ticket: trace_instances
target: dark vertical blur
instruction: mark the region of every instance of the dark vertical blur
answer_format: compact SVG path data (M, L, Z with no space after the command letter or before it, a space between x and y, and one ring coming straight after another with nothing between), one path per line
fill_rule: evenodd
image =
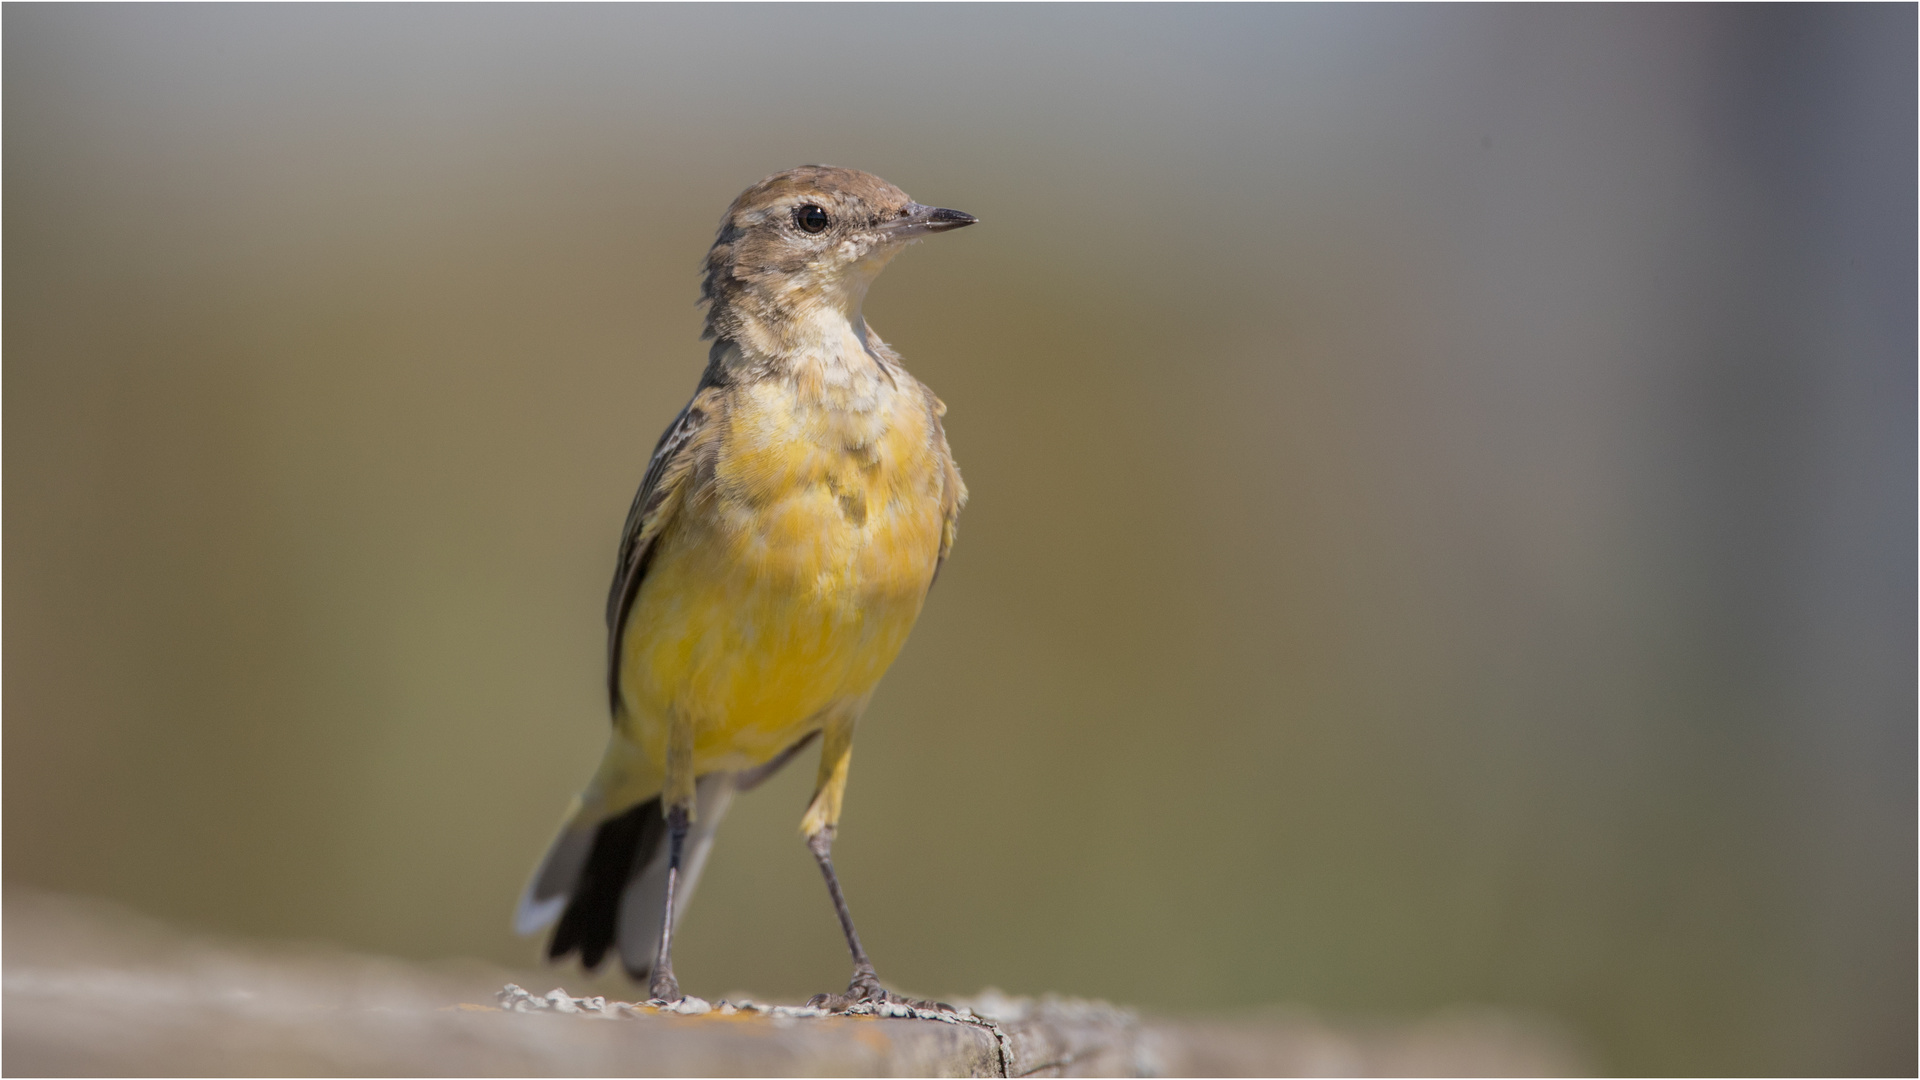
M869 299L869 318L951 405L949 433L974 493L954 560L864 725L841 850L849 892L885 974L922 993L1060 990L1176 1010L1280 1000L1381 1015L1484 1002L1563 1019L1619 1072L1911 1073L1915 1064L1915 9L1911 7L21 7L5 9L5 878L115 897L194 925L426 955L531 956L506 930L512 897L601 742L599 602L631 486L702 364L693 270L728 199L766 172L812 160L863 167L985 223L901 257ZM808 995L845 979L835 925L795 831L810 766L739 803L690 918L680 968L691 992Z

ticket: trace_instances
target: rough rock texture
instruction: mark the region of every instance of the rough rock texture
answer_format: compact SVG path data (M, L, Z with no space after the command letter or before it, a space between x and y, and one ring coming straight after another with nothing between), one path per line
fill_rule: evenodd
M983 993L950 1014L831 1016L800 1006L689 1001L676 1011L502 986L501 972L481 965L419 965L313 948L267 947L194 938L105 904L9 888L5 900L4 1039L0 1069L10 1075L867 1075L900 1076L1093 1075L1554 1075L1579 1071L1563 1039L1497 1014L1465 1013L1410 1026L1334 1027L1305 1013L1271 1012L1179 1021L1150 1019L1104 1003Z

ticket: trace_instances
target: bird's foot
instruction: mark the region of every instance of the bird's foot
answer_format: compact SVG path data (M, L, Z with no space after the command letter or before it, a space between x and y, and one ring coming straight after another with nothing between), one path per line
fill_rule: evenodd
M809 1000L808 1006L842 1014L857 1006L887 1003L920 1010L954 1013L958 1011L952 1005L942 1002L909 998L886 990L871 970L857 971L845 994L818 994Z
M651 980L649 992L652 1001L670 1004L678 1003L684 998L676 979L671 971L657 972Z
M848 987L845 996L851 1003L868 1002L876 1003L893 1000L892 996L885 990L872 970L868 968L856 972Z

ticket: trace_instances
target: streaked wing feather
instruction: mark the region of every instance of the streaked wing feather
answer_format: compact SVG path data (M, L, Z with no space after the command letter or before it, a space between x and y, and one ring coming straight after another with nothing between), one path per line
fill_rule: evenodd
M947 408L929 389L926 394L934 432L937 439L942 470L941 508L943 517L939 549L933 574L928 587L930 591L951 551L957 532L957 519L967 500L968 493L948 444L942 420Z
M608 640L608 687L610 708L617 717L620 709L619 665L626 620L652 557L655 542L679 505L679 495L692 471L694 451L716 405L718 385L712 366L697 392L662 435L627 515L607 604Z

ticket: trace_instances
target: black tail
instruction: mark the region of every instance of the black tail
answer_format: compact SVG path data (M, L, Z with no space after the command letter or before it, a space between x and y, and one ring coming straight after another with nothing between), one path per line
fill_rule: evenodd
M617 938L622 896L631 880L649 864L667 832L659 798L655 797L599 824L586 863L554 931L548 949L548 959L557 961L578 950L583 966L590 972L598 967ZM647 972L633 973L637 979Z
M556 962L576 952L586 970L594 970L614 950L628 975L644 983L656 959L669 877L667 829L659 796L592 824L593 812L577 807L542 861L517 910L514 924L519 933L533 933L551 923L555 924L546 952ZM674 907L676 924L686 908L734 790L733 773L711 773L696 780L695 815L683 849Z

